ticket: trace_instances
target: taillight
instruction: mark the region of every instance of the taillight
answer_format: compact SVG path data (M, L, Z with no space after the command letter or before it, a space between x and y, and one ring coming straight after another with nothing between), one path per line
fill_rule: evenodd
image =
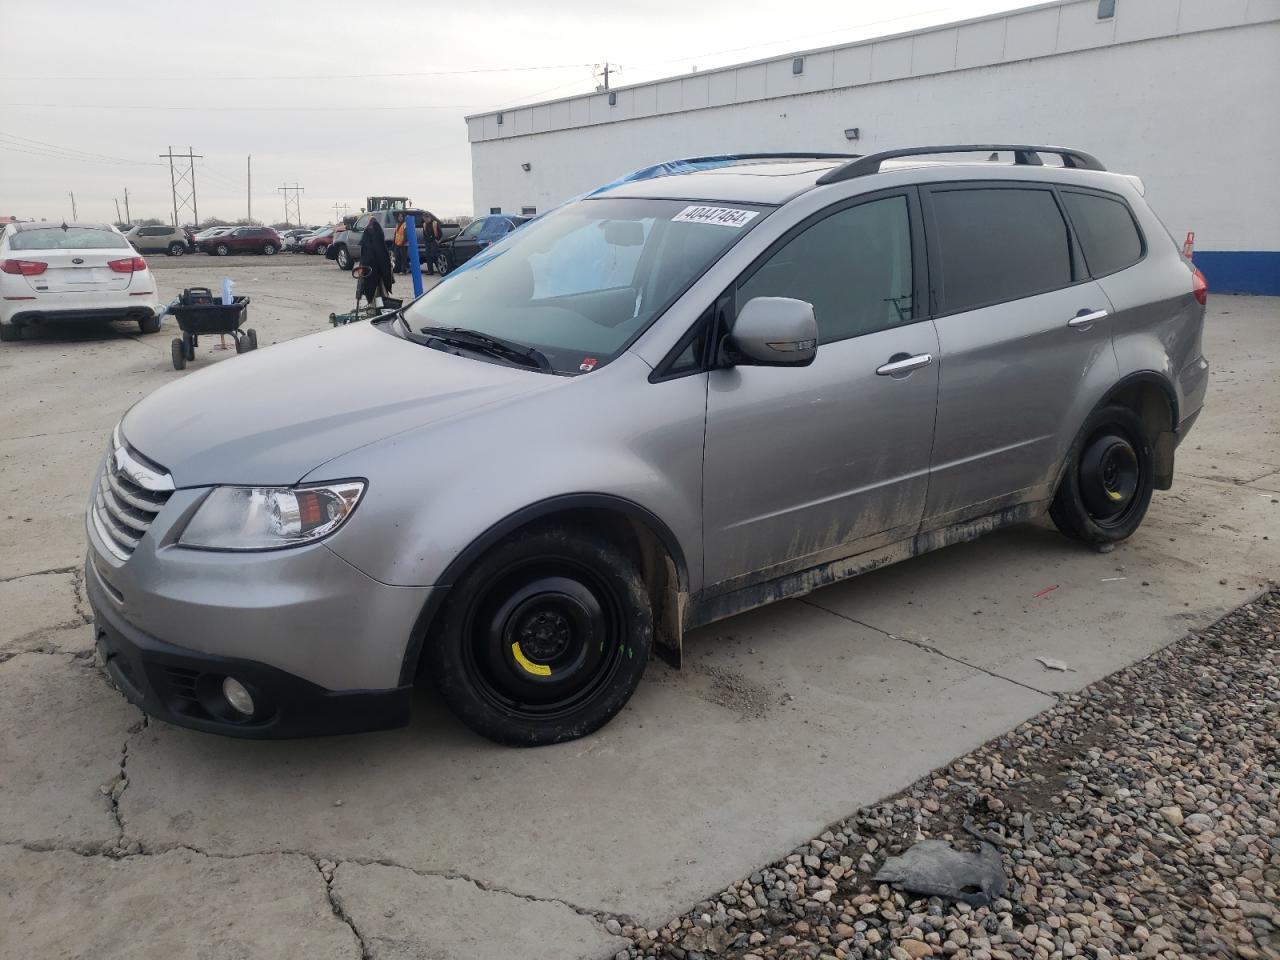
M1199 269L1193 266L1193 294L1198 303L1203 306L1207 304L1208 285L1205 278Z
M0 262L0 270L7 274L29 276L39 275L46 271L48 264L44 262L13 259L7 259Z
M147 265L145 259L141 257L133 257L109 261L108 265L112 271L119 273L128 273L141 272L147 270Z

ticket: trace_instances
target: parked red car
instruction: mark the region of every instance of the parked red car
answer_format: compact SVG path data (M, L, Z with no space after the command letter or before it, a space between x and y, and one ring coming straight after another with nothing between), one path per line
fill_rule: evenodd
M309 254L323 254L332 241L335 231L335 227L331 225L315 232L301 241L298 248L301 252Z
M200 242L199 249L211 255L226 256L232 253L261 253L265 255L274 255L283 248L283 242L277 232L269 227L242 226L235 229L231 232Z

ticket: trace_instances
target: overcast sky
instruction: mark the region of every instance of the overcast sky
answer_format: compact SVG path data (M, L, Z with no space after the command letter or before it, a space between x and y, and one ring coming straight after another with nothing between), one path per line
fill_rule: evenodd
M333 220L335 202L356 211L369 194L404 195L442 215L471 212L470 157L464 115L593 90L593 64L612 63L616 86L1024 6L1016 0L674 0L611 4L590 0L473 0L459 3L387 2L377 4L320 0L127 0L63 0L57 3L0 0L0 214L69 219L73 190L80 220L115 220L115 202L128 187L132 217L171 217L169 167L157 154L194 148L200 218L246 215L246 156L253 155L253 215L270 223L284 218L281 184L302 185L302 219L311 225Z

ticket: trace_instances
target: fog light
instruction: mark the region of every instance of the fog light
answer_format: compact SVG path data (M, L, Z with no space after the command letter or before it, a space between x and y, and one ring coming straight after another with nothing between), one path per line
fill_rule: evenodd
M234 710L246 716L252 716L255 708L252 697L244 685L232 677L225 677L222 686L223 695Z

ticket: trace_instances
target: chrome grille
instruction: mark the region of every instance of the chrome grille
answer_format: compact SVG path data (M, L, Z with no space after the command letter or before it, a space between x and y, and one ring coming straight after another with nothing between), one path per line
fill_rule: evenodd
M122 560L128 559L173 491L172 479L161 470L150 467L124 445L117 430L113 435L112 448L99 478L91 511L91 520L102 542L113 555Z

